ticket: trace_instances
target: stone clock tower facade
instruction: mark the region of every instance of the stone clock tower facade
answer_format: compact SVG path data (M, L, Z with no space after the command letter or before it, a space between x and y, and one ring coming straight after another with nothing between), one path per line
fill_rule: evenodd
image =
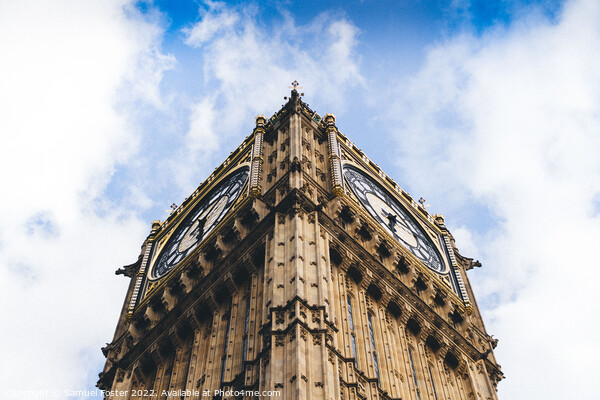
M431 215L336 128L334 115L321 117L306 105L295 88L285 106L270 118L257 117L254 132L163 222L155 221L137 262L116 272L132 279L112 342L102 349L108 360L97 384L112 399L270 398L328 400L345 399L392 399L415 400L496 399L496 384L504 377L492 353L497 341L487 334L465 272L479 263L460 255L441 215Z

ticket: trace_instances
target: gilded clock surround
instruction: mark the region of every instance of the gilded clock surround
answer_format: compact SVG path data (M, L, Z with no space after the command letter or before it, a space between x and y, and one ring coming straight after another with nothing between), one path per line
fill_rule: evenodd
M163 390L179 391L176 397L199 399L216 390L278 390L282 399L367 399L496 399L495 387L503 375L492 353L497 341L487 334L465 272L480 264L459 254L441 215L430 215L336 128L334 115L320 116L304 103L295 89L286 105L271 117L257 116L255 130L165 222L155 221L137 262L116 271L132 279L113 340L103 350L108 360L97 385L110 390L152 390L161 396ZM178 243L187 254L165 274L152 279L152 265L172 233L198 203L238 168L249 168L247 184L237 200L214 227L192 250L194 239ZM351 165L364 172L400 204L435 246L444 265L443 270L432 269L409 249L415 232L398 234L394 213L386 225L385 204L378 204L381 215L368 210L345 181L344 168Z
M425 226L421 226L410 213L407 206L402 204L391 192L385 189L372 177L366 172L355 167L350 162L344 165L345 176L348 181L353 195L358 198L359 203L368 210L372 217L400 242L402 246L409 249L423 264L438 273L446 273L447 269L440 256L439 235L433 236Z
M169 228L165 233L163 238L159 238L151 263L150 279L158 279L170 271L169 270L188 256L188 252L207 238L220 221L235 204L241 193L247 185L248 167L243 166L231 172L227 176L215 183L209 192L199 200L189 210L176 221L177 225ZM175 261L168 263L171 256Z

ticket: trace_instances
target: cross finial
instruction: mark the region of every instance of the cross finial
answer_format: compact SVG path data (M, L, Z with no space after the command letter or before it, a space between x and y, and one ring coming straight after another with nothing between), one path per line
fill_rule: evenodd
M422 197L421 197L418 202L422 205L420 206L424 206L425 205L425 201L427 201Z
M302 88L297 81L298 80L294 80L294 83L293 81L290 87L289 85L289 88L293 88L294 91L297 91L297 89L302 89Z
M173 203L172 203L171 207L170 205L171 210L166 210L166 211L171 213L171 214L178 208L177 204Z

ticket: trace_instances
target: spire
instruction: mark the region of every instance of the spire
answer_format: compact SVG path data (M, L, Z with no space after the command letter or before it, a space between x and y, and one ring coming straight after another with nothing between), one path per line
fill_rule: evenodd
M297 89L303 89L295 79L288 87L292 89L291 94L288 100L288 96L283 98L289 102L285 105L287 107L291 114L293 114L301 109L300 105L301 101L299 97L304 96L304 93L299 93Z

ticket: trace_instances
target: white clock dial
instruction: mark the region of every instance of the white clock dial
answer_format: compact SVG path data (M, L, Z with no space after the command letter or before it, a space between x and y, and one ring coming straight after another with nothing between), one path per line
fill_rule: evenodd
M213 229L231 208L240 194L247 180L249 171L247 167L243 167L226 177L197 204L179 224L163 248L154 265L152 272L152 278L158 278L164 275L189 254Z
M350 166L344 166L344 174L349 186L362 204L374 218L406 248L429 268L435 272L445 273L445 267L440 255L431 239L416 222L409 212L388 192L374 180L365 173L357 168Z

